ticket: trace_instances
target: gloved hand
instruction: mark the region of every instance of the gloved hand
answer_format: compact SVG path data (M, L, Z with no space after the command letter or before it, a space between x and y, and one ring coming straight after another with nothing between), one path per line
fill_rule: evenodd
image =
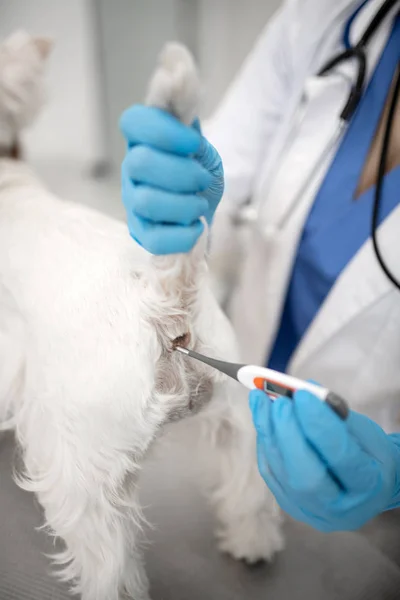
M361 414L350 412L348 419L344 422L324 403L308 392L298 390L293 399L280 398L273 403L264 392L256 390L250 393L250 404L257 433L257 447L259 471L283 510L295 519L306 523L321 531L356 530L373 517L390 508L400 505L400 435L387 435L377 424Z
M154 254L166 254L188 252L195 244L203 230L203 225L199 219L203 215L210 225L224 188L224 178L221 158L215 149L201 134L198 120L190 127L185 126L168 113L156 108L136 105L124 112L120 121L120 126L128 146L127 153L122 165L122 198L126 209L128 225L131 236L146 249Z

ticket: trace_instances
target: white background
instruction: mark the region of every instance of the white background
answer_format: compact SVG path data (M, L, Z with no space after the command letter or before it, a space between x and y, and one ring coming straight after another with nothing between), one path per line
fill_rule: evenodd
M172 37L193 42L205 84L204 113L208 114L213 109L249 50L253 42L278 4L278 0L0 0L0 36L4 37L16 28L24 28L33 33L52 36L56 42L49 64L48 75L49 103L40 119L28 135L26 147L30 158L44 160L72 160L88 166L105 157L119 162L122 147L118 139L117 120L119 111L130 102L139 100L158 51L165 40ZM96 17L96 10L103 19L101 28ZM99 42L103 47L99 53Z
M26 145L29 155L35 158L43 158L72 157L83 162L94 161L102 154L101 142L102 134L98 110L97 73L90 7L90 2L84 0L0 0L0 34L2 38L16 29L24 29L35 34L41 34L52 37L56 42L48 67L48 79L49 101L39 120L27 136Z

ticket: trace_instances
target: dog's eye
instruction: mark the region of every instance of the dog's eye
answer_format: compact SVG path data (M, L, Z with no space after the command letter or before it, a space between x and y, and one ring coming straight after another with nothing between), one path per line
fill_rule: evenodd
M184 334L177 337L172 341L172 345L173 349L174 349L179 346L183 347L185 348L189 346L191 337L189 332L184 333Z

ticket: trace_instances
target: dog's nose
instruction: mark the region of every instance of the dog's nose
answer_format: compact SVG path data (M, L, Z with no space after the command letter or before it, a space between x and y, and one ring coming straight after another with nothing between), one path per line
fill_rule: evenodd
M190 333L188 332L187 332L175 338L172 342L172 349L175 350L177 346L181 346L185 348L189 346L191 339Z

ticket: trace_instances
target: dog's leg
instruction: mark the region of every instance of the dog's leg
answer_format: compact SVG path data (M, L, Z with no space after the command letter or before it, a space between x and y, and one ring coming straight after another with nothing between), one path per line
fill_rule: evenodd
M149 586L142 555L142 550L138 541L142 539L142 517L138 518L132 512L130 518L124 522L126 546L126 551L121 580L121 588L123 592L120 600L150 600L149 593ZM139 507L137 496L137 491L136 482L132 482L132 486L126 488L127 502Z
M49 424L50 418L45 422L31 414L31 427L36 431L42 431L40 436L25 433L22 440L24 449L25 477L19 482L21 486L35 493L44 510L46 524L53 535L63 541L66 549L55 557L53 562L61 568L58 572L60 579L71 582L72 590L80 594L83 600L120 600L127 597L136 600L149 600L147 579L140 556L139 535L142 522L140 508L134 491L136 484L136 460L110 441L114 424L109 420L108 427L102 430L110 433L104 435L101 428L93 427L93 414L87 422L83 417L75 422L75 431L71 431L71 423L60 422Z
M95 498L91 499L92 508L88 508L87 513L78 520L74 529L62 536L68 549L64 558L71 561L64 569L64 573L69 580L73 576L78 582L74 589L82 594L82 600L145 600L149 600L148 583L138 543L138 537L140 533L140 527L135 527L134 523L137 518L130 511L124 510L107 502L99 506Z
M256 460L255 433L247 403L247 398L245 392L242 399L235 388L232 403L225 397L217 398L204 413L201 418L202 433L200 442L206 446L200 454L206 459L205 469L212 472L212 480L206 480L210 474L205 473L205 481L208 486L210 500L218 520L217 533L220 549L237 559L252 563L262 560L270 561L276 553L283 549L284 543L281 528L282 516L275 500L259 474Z

